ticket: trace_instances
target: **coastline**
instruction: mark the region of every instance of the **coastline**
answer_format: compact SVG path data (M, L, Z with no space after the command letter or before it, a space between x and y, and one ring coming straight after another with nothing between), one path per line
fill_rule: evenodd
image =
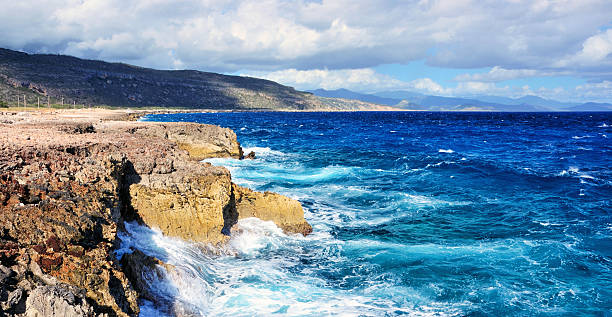
M275 193L259 193L234 184L227 169L198 161L206 158L219 157L243 158L242 150L233 130L216 126L191 123L164 123L133 121L152 111L137 111L84 109L74 110L0 113L0 139L3 145L0 162L0 212L2 235L0 242L0 274L8 300L2 301L2 309L10 314L47 316L60 312L67 314L134 316L139 313L139 300L145 299L152 301L142 280L143 274L158 274L163 262L135 251L120 258L114 253L120 242L117 234L124 231L124 221L136 221L149 227L159 228L165 235L214 246L224 245L239 219L251 217L272 221L286 232L307 235L313 230L304 219L304 213L299 202Z

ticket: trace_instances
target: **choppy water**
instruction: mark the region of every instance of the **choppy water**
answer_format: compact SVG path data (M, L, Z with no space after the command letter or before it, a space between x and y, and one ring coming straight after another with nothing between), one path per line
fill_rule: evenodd
M251 316L256 315L319 316L323 315L364 316L522 316L595 315L612 317L612 114L420 113L234 113L155 115L146 119L161 121L192 121L232 127L246 151L255 150L257 160L212 159L208 161L230 168L234 182L254 189L275 191L300 200L315 233L307 237L285 235L271 223L250 219L239 222L245 233L233 237L224 255L208 255L192 244L164 237L159 232L128 223L129 236L124 236L124 247L134 246L179 268L174 274L157 283L156 293L186 305L206 316ZM162 312L145 301L142 315L157 315Z

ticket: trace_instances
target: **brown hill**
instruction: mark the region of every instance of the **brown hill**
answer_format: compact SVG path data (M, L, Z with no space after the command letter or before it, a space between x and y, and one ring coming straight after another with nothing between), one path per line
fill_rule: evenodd
M143 68L125 64L81 59L72 56L29 54L0 48L0 100L6 101L10 104L16 104L18 96L23 100L24 94L29 105L38 102L39 97L42 103L46 105L48 95L51 103L58 103L84 105L104 105L126 107L169 107L215 109L287 109L300 110L330 108L347 108L364 106L345 102L333 103L306 92L302 92L269 80L189 70L158 70Z

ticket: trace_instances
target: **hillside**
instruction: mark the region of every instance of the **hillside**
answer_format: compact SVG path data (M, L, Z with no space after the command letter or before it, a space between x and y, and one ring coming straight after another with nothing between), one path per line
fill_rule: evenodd
M321 99L309 93L299 91L272 81L247 77L222 75L215 73L187 70L172 71L143 68L125 64L81 59L69 56L29 54L0 48L0 100L15 104L18 96L26 95L28 104L36 103L39 97L45 105L48 95L51 103L59 103L63 100L64 104L104 105L126 107L166 107L224 109L292 109L296 110L329 108L330 102ZM352 106L344 104L345 108Z

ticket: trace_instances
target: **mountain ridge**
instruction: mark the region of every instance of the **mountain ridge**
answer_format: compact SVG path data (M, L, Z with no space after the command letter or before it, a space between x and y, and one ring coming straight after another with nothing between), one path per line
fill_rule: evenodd
M470 98L458 97L449 97L423 94L409 91L385 91L367 94L351 91L347 89L328 90L322 89L318 89L308 91L319 96L332 96L338 98L355 98L359 100L368 100L371 102L379 101L386 105L410 110L449 111L470 111L474 110L487 111L504 111L509 112L513 111L524 112L567 111L612 111L612 104L587 102L583 103L562 102L557 100L547 99L532 95L528 95L518 98L513 98L494 96L475 96Z
M9 104L23 104L23 98L31 105L42 99L45 104L48 98L50 103L69 105L103 105L121 107L166 107L196 109L241 110L305 110L328 109L368 109L375 104L342 100L329 100L268 80L250 77L236 76L193 70L159 70L126 64L83 59L71 56L46 54L31 54L0 48L0 99Z

